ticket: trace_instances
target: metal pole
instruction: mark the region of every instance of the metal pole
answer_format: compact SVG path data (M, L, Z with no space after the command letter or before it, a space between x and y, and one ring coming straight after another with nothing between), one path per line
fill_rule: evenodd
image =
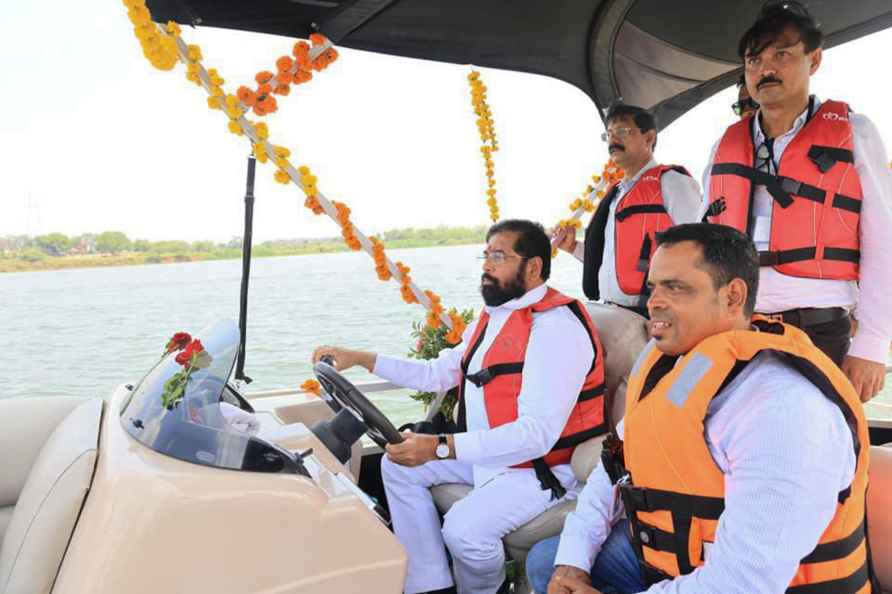
M242 247L242 269L239 318L240 341L235 373L235 379L249 384L252 380L244 374L244 368L246 352L246 338L248 293L251 261L255 171L256 161L252 154L248 159L246 191L245 196L245 208L244 229Z

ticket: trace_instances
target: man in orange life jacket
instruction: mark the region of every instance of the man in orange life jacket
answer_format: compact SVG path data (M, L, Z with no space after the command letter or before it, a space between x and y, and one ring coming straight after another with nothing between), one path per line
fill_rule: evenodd
M527 573L536 592L552 594L584 593L717 594L852 594L870 592L870 571L864 524L869 448L868 429L859 397L841 370L795 326L752 316L759 279L758 256L754 245L743 233L723 225L686 224L659 234L649 274L650 341L629 376L625 417L605 442L601 464L592 472L560 536L535 544L527 559Z
M331 354L341 370L357 364L398 385L425 391L445 391L459 385L458 434L437 436L407 433L404 443L387 446L381 470L395 532L409 556L405 593L449 591L453 584L444 544L451 554L458 592L495 593L504 581L504 550L501 538L578 489L569 461L576 444L605 432L603 355L596 331L582 303L564 296L544 284L550 276L551 246L542 226L529 221L505 220L489 228L480 288L486 306L478 319L465 330L461 343L432 361L398 359L372 353L320 346L312 358ZM442 483L472 484L474 489L447 512L442 528L429 488Z
M559 248L572 254L583 263L583 291L589 299L609 302L635 311L646 316L643 293L647 268L653 248L653 234L673 225L697 220L701 210L701 195L696 182L683 167L658 165L652 154L658 140L654 115L639 107L617 104L609 110L606 118L607 128L601 139L607 143L610 157L626 174L622 182L610 187L598 206L587 228L584 243L577 242L574 229L557 228L553 241Z
M731 126L716 145L704 174L704 188L707 193L706 220L738 228L751 236L760 252L760 291L755 309L802 328L819 348L841 366L865 402L882 388L892 329L892 242L889 231L892 226L892 177L886 165L886 152L876 127L863 115L851 112L847 104L829 100L822 102L809 93L809 80L822 63L822 32L805 9L793 0L766 4L754 25L742 36L738 51L744 62L746 86L762 108L755 115ZM852 341L849 312L857 306L858 327Z

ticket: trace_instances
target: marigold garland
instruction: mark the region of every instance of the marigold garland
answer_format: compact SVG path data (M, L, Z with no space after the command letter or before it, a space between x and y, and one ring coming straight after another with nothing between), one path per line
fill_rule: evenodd
M288 159L291 152L286 148L269 143L269 129L265 123L252 122L244 117L249 108L257 115L263 116L278 110L274 94L284 96L290 93L290 84L302 84L312 80L312 71L322 71L338 58L337 52L323 35L310 35L310 44L299 40L293 47L293 58L284 55L276 61L277 73L261 72L254 78L258 86L254 91L242 85L235 95L225 93L222 88L225 82L215 69L205 70L201 64L203 57L199 45L186 45L180 38L181 30L172 20L162 31L153 22L144 0L123 0L145 54L154 67L165 70L173 69L178 59L186 64L186 78L208 92L207 104L210 109L223 111L229 119L228 130L238 136L246 135L252 143L252 151L258 161L265 163L271 159L277 167L273 177L280 183L294 182L306 195L305 206L315 214L326 213L341 226L344 240L351 249L358 250L364 247L374 259L377 276L384 281L397 276L402 297L407 303L421 303L428 308L427 323L435 328L445 323L451 328L445 338L452 344L460 343L465 327L464 319L453 308L444 316L440 297L431 291L422 292L412 282L409 267L400 262L393 264L399 274L393 274L382 243L375 237L366 240L368 247L363 244L364 236L356 230L349 218L350 210L344 203L327 201L318 191L317 179L305 165L295 169ZM491 152L498 149L488 107L485 103L485 87L482 87L480 108L484 121L478 125L490 144L484 153L489 181L490 209L494 221L498 218ZM322 389L317 381L310 379L301 384L301 390L318 395Z
M312 394L318 397L321 395L321 384L316 380L312 379L308 379L300 385L300 390L304 392Z
M496 196L496 184L494 176L494 163L492 159L492 153L498 151L498 144L495 133L494 124L491 111L486 101L487 88L480 77L480 71L472 71L468 76L471 92L471 103L477 116L476 122L482 144L481 148L487 180L487 204L489 208L491 221L496 222L499 218L499 211Z
M554 228L564 227L579 230L582 226L581 216L586 212L594 212L598 202L603 198L608 187L621 181L625 174L612 160L608 160L603 169L601 175L593 175L592 180L595 185L588 185L580 196L575 199L570 203L569 208L574 214L569 218L560 220ZM552 246L552 257L556 256L559 248Z

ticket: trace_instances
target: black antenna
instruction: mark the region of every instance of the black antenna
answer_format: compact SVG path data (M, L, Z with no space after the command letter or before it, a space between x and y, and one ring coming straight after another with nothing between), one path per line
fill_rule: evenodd
M254 198L254 185L256 161L253 155L249 155L248 160L246 189L245 198L245 210L244 229L242 245L242 269L239 318L240 339L239 348L235 372L235 379L249 383L253 381L244 374L244 368L246 352L246 330L249 282L250 275Z

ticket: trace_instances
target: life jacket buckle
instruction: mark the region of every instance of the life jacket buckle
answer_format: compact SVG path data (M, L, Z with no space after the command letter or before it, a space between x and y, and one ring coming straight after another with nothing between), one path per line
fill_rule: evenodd
M803 184L801 182L791 178L783 177L778 176L778 181L779 179L781 189L788 194L793 195L799 195Z
M489 368L484 368L475 373L466 375L466 379L472 382L475 386L479 388L485 385L490 382L494 378Z

